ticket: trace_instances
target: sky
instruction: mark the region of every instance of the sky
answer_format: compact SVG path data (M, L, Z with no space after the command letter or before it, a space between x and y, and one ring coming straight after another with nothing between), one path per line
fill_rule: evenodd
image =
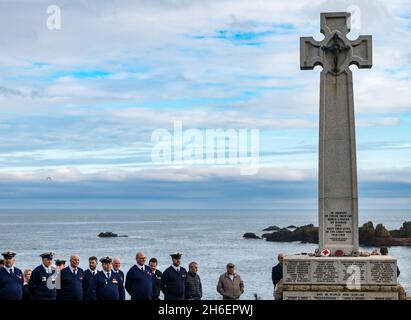
M319 86L321 67L301 72L299 64L299 38L307 35L321 41L320 12L351 11L355 14L355 26L347 37L353 41L360 35L373 35L373 68L360 70L353 66L358 172L360 209L410 209L411 202L411 1L348 1L300 0L296 1L252 0L67 1L52 1L60 10L60 29L50 29L48 23L53 12L47 12L50 1L0 1L0 208L64 208L213 209L222 208L237 209L317 209ZM175 123L180 124L184 132L192 128L201 137L207 130L258 131L258 170L252 174L243 174L240 163L217 163L173 161L154 161L152 155L157 142L152 139L155 132L167 132L175 138ZM197 142L190 150L201 156L208 152ZM168 154L174 161L176 153Z

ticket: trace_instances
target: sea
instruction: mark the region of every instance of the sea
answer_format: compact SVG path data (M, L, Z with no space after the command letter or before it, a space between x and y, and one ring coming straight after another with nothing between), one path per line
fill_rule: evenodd
M148 258L155 257L159 260L159 269L163 270L171 264L170 253L183 252L182 265L186 268L191 261L199 262L199 275L203 283L203 299L221 299L215 288L220 275L225 272L225 267L228 262L235 263L237 271L244 281L245 289L242 299L273 299L273 285L271 281L271 269L277 262L277 253L292 254L315 251L316 245L312 244L267 242L263 240L243 240L243 233L253 232L261 236L264 228L273 225L284 227L291 225L318 224L317 213L313 210L89 210L80 210L0 209L0 251L11 250L16 252L16 266L22 269L33 268L42 263L39 254L53 250L56 259L69 260L70 255L77 254L81 259L81 267L86 268L89 256L104 256L119 257L122 262L122 269L126 272L135 262L135 254L140 251L144 251ZM362 210L360 214L360 224L371 220L375 224L381 223L390 229L398 229L404 221L411 221L411 210ZM398 281L411 293L411 247L390 247L390 254L397 258L401 274ZM108 238L98 238L98 234L104 231L110 231L128 237ZM374 248L360 248L369 252Z

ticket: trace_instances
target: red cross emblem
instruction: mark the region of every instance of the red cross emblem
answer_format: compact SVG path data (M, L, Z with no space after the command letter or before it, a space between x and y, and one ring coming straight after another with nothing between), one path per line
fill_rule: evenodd
M325 249L321 251L321 256L329 256L330 255L330 251L327 249Z

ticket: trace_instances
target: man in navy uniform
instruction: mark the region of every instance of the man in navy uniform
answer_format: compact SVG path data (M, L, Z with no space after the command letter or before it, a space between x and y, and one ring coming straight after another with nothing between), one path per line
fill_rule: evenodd
M125 285L127 292L131 295L131 300L152 300L153 293L152 282L152 275L151 268L144 264L147 258L143 252L138 252L136 255L136 264L127 272Z
M97 257L93 256L90 256L88 262L89 260L89 269L88 269L84 272L83 285L82 283L83 289L83 299L86 300L91 300L90 288L90 284L92 279L97 273L97 269L98 261Z
M91 300L125 300L125 292L124 287L119 275L112 271L112 260L110 257L106 257L99 260L101 261L103 270L98 272L91 280L90 288Z
M17 254L9 251L2 254L4 258L4 267L0 269L0 300L21 300L23 295L23 284L24 282L23 275L20 269L14 267L15 260L14 257Z
M84 277L84 272L79 266L80 261L80 257L76 255L70 256L70 266L66 267L60 271L60 290L58 290L57 299L60 300L83 300L83 289L82 284Z
M162 291L164 294L164 300L185 300L185 288L186 284L187 272L181 265L181 253L177 253L175 254L171 254L172 260L172 265L163 272L161 286Z
M120 258L117 257L113 259L112 264L112 271L116 273L120 276L121 279L123 284L124 284L124 281L125 277L124 272L120 269L121 267L121 262Z
M152 300L160 300L161 281L162 277L162 273L161 271L157 269L158 264L158 260L154 257L150 259L149 264L152 274L152 281L153 279L152 287L153 293Z
M56 270L52 266L53 252L48 252L40 255L42 259L42 264L37 267L33 270L28 284L28 288L34 300L56 300L55 276Z

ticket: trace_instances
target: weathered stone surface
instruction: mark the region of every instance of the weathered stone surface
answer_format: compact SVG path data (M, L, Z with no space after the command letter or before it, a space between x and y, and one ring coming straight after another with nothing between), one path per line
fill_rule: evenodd
M283 275L284 284L296 284L318 285L322 284L333 285L347 285L355 279L358 285L397 285L397 270L396 259L390 256L349 257L309 257L305 255L295 255L293 256L286 256L284 260Z

